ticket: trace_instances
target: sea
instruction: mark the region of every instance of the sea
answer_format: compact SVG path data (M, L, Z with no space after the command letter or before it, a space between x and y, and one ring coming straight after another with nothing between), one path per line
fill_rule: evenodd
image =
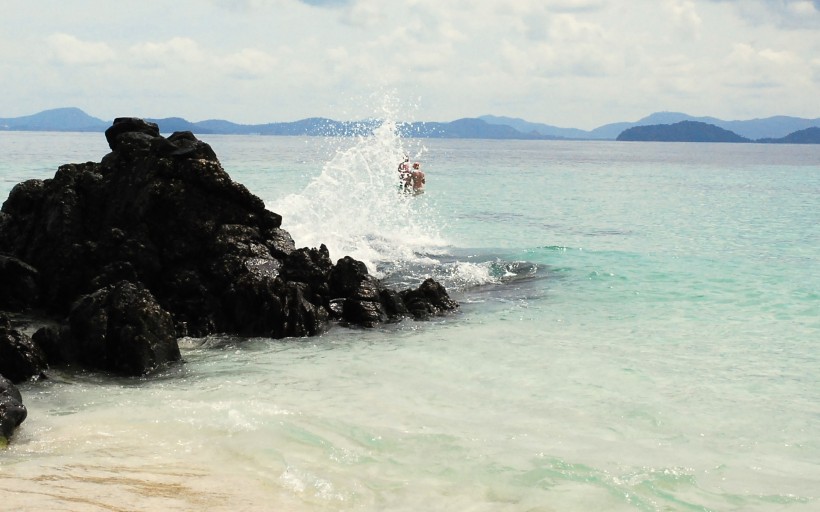
M280 215L299 248L326 244L334 261L348 254L366 263L370 272L397 290L415 286L428 276L439 280L460 304L458 312L426 321L406 320L369 329L335 326L319 337L278 339L219 336L180 339L184 362L144 378L120 378L100 373L50 369L47 380L20 385L29 416L0 454L0 509L22 511L457 511L483 512L666 511L820 511L820 145L795 145L436 139L405 139L389 120L368 137L307 137L198 135L214 149L226 171ZM98 161L109 151L102 133L0 132L0 199L22 180L50 178L62 163ZM397 166L405 154L426 172L425 194L412 196L399 192Z

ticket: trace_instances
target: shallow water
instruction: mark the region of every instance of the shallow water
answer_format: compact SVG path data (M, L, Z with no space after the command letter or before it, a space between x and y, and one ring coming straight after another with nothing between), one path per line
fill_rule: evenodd
M217 338L183 340L184 363L149 379L116 379L96 374L52 371L50 381L21 386L30 415L0 457L0 502L15 510L431 510L518 511L655 510L816 510L820 505L820 388L817 351L820 338L820 146L456 140L400 140L389 130L372 139L200 136L214 147L227 171L282 215L298 246L329 240L333 259L348 249L388 282L404 286L432 274L463 304L459 313L429 322L405 322L370 330L335 328L320 338L284 340ZM102 134L0 133L0 186L3 198L20 179L49 177L61 162L99 160L107 150ZM405 151L421 161L428 177L426 194L410 200L390 190L397 160Z

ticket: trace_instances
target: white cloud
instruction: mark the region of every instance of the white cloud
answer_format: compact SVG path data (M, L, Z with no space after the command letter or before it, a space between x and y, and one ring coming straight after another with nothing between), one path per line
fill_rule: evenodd
M595 43L602 41L603 31L601 26L595 23L580 21L576 15L562 14L551 18L550 36L552 40L573 44L580 43Z
M142 42L131 46L129 52L137 65L144 67L161 67L176 66L181 64L201 62L205 60L205 56L197 42L189 38L176 37L164 42Z
M277 58L263 51L252 48L246 48L239 51L217 59L216 65L221 67L224 72L233 77L243 79L256 79L267 75L271 73L276 69L278 62Z
M820 0L709 0L712 2L730 4L748 21L757 25L773 25L788 29L808 29L820 27Z
M72 65L92 65L104 63L113 60L116 55L115 51L108 45L103 42L91 42L83 41L72 35L63 33L56 33L47 37L46 41L49 48L54 59L63 64Z
M796 16L816 16L820 10L820 7L818 7L818 3L810 1L799 1L791 3L788 7L789 11Z
M673 23L684 37L696 39L700 36L700 32L703 21L698 13L694 2L689 0L667 0L666 5L672 14L673 18Z
M25 77L26 87L10 84L0 102L0 113L36 111L40 104L84 104L106 109L92 114L109 117L126 111L158 116L221 117L243 122L297 119L316 115L354 119L373 112L368 99L373 90L391 90L414 104L422 97L414 116L423 120L447 120L484 114L510 115L553 124L590 128L606 122L638 118L657 110L675 110L719 116L742 110L760 116L779 114L819 116L811 99L820 96L820 23L819 0L637 0L627 3L610 0L410 0L389 3L382 0L317 1L283 0L178 0L165 7L152 2L135 3L127 13L107 0L84 0L97 16L93 19L62 3L46 10L20 0L4 10L4 33L0 35L3 76ZM153 20L138 31L130 30L134 19ZM54 34L53 26L72 26L71 33ZM84 68L97 66L92 80Z
M387 4L381 0L360 0L352 3L349 7L342 11L341 20L349 25L363 29L381 27L387 32L397 27L401 27L404 20L396 18L395 12L391 10Z
M797 85L806 80L805 71L810 63L805 63L792 52L767 48L758 49L754 45L747 43L736 43L731 51L723 61L724 76L727 83L733 86L744 88L786 88Z

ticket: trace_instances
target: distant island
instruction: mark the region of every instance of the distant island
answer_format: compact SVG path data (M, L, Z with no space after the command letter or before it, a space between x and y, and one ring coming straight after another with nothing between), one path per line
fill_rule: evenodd
M377 119L369 119L358 121L337 121L325 118L309 118L297 121L260 124L239 124L224 120L209 120L193 122L177 117L164 118L145 118L146 121L156 123L164 134L183 130L198 134L266 135L291 136L355 136L369 133L382 122ZM522 133L510 126L488 123L480 119L466 118L446 123L428 122L400 123L399 127L400 133L407 137L432 138L524 139L543 140L555 139L559 137L534 133ZM0 131L47 131L104 132L111 122L90 116L79 108L70 107L54 109L27 116L12 118L0 118Z
M784 137L776 139L766 138L759 139L755 142L762 143L774 143L797 144L816 144L820 143L820 127L815 126L794 132Z
M820 118L810 119L782 116L742 121L726 121L709 117L693 117L683 113L658 112L634 122L610 123L589 131L573 128L564 128L526 121L522 119L487 115L476 118L466 118L448 122L423 122L399 123L400 134L404 137L521 140L609 140L743 142L810 144L819 143ZM193 122L179 117L145 119L158 125L163 133L186 131L199 134L267 135L290 136L352 136L369 134L381 121L377 119L367 119L359 121L343 121L314 117L291 122L276 122L260 124L242 124L216 119ZM0 131L34 131L103 132L112 122L91 116L79 108L68 107L48 110L26 116L0 119Z
M657 125L669 125L683 121L692 121L710 124L732 132L750 140L777 139L785 137L795 132L814 127L820 127L820 118L813 119L782 116L744 120L727 121L712 117L695 117L681 112L657 112L633 122L619 122L607 124L588 131L571 128L562 128L544 124L528 122L522 119L492 116L482 116L478 118L494 124L505 124L525 133L537 133L571 139L615 140L623 132L631 127Z
M820 127L812 127L797 131L780 138L766 138L754 140L741 136L733 132L708 123L693 121L682 121L672 124L661 124L631 127L620 133L615 140L622 141L689 142L747 143L753 142L762 143L812 144L820 144Z

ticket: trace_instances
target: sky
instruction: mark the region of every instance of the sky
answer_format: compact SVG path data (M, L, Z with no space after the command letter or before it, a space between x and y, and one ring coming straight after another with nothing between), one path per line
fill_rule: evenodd
M820 118L820 0L118 0L3 0L0 18L0 117L18 117L57 107L77 107L104 120L125 116L162 118L176 116L193 121L224 119L245 124L293 121L312 116L340 120L393 117L398 121L446 121L489 114L566 127L591 129L610 122L635 121L654 112L669 111L734 120L784 115Z

